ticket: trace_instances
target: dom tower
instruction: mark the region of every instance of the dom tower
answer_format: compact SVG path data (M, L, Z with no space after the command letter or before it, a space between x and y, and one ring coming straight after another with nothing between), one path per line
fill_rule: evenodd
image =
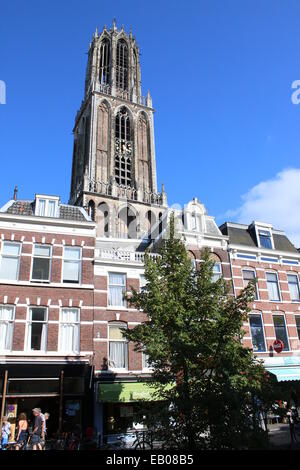
M98 236L138 239L146 235L151 226L159 221L167 204L165 192L157 193L157 186L152 100L148 91L146 98L142 96L141 85L141 75L139 59L139 48L132 33L126 34L123 27L118 31L114 20L112 29L108 30L105 26L101 34L96 31L89 48L86 74L84 99L76 117L74 131L74 143L70 203L87 208L91 216L97 223Z

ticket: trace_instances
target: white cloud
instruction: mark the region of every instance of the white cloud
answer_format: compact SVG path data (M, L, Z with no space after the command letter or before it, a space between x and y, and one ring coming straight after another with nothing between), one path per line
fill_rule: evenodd
M290 169L285 169L277 174L274 179L264 181L255 186L242 196L243 204L237 209L226 213L227 217L235 218L240 223L250 224L254 220L263 221L272 224L274 228L284 230L292 242L296 247L300 247L300 169L294 168Z

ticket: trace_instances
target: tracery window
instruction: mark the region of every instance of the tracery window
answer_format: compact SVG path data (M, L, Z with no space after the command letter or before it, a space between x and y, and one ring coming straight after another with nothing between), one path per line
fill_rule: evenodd
M117 42L116 68L116 84L118 89L126 91L128 90L128 48L125 40L122 39Z
M128 112L126 108L122 108L116 116L115 127L115 179L118 184L126 186L131 186L132 159L133 151L133 145L131 131L131 126L130 117Z
M104 85L108 85L109 84L110 64L110 44L108 39L104 39L101 43L100 48L100 64L99 77L100 83Z

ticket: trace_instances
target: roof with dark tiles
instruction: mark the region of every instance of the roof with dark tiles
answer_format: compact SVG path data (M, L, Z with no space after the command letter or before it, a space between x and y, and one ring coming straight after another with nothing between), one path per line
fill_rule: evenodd
M65 204L59 204L59 214L58 218L63 220L78 221L91 221L88 215L85 216L83 211L78 207ZM12 203L4 212L9 214L29 216L35 216L34 209L35 211L35 206L34 201L25 201L17 200Z
M253 226L242 226L238 223L235 227L233 223L226 223L219 227L223 234L229 236L229 243L235 245L242 245L250 247L258 247L256 239L255 231ZM277 231L273 231L273 238L275 250L280 251L298 253L297 249L295 247L290 241L283 231L281 234Z

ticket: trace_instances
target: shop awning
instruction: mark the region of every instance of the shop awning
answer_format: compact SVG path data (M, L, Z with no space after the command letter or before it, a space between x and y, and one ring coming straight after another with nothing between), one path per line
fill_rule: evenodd
M270 367L267 367L266 370L271 373L275 375L278 381L278 382L287 381L295 381L299 380L300 382L300 367L278 367L274 368Z
M116 403L121 402L126 403L135 402L140 400L155 401L159 401L155 389L150 384L146 382L126 383L118 382L113 383L105 384L99 384L98 395L98 401L108 403Z

